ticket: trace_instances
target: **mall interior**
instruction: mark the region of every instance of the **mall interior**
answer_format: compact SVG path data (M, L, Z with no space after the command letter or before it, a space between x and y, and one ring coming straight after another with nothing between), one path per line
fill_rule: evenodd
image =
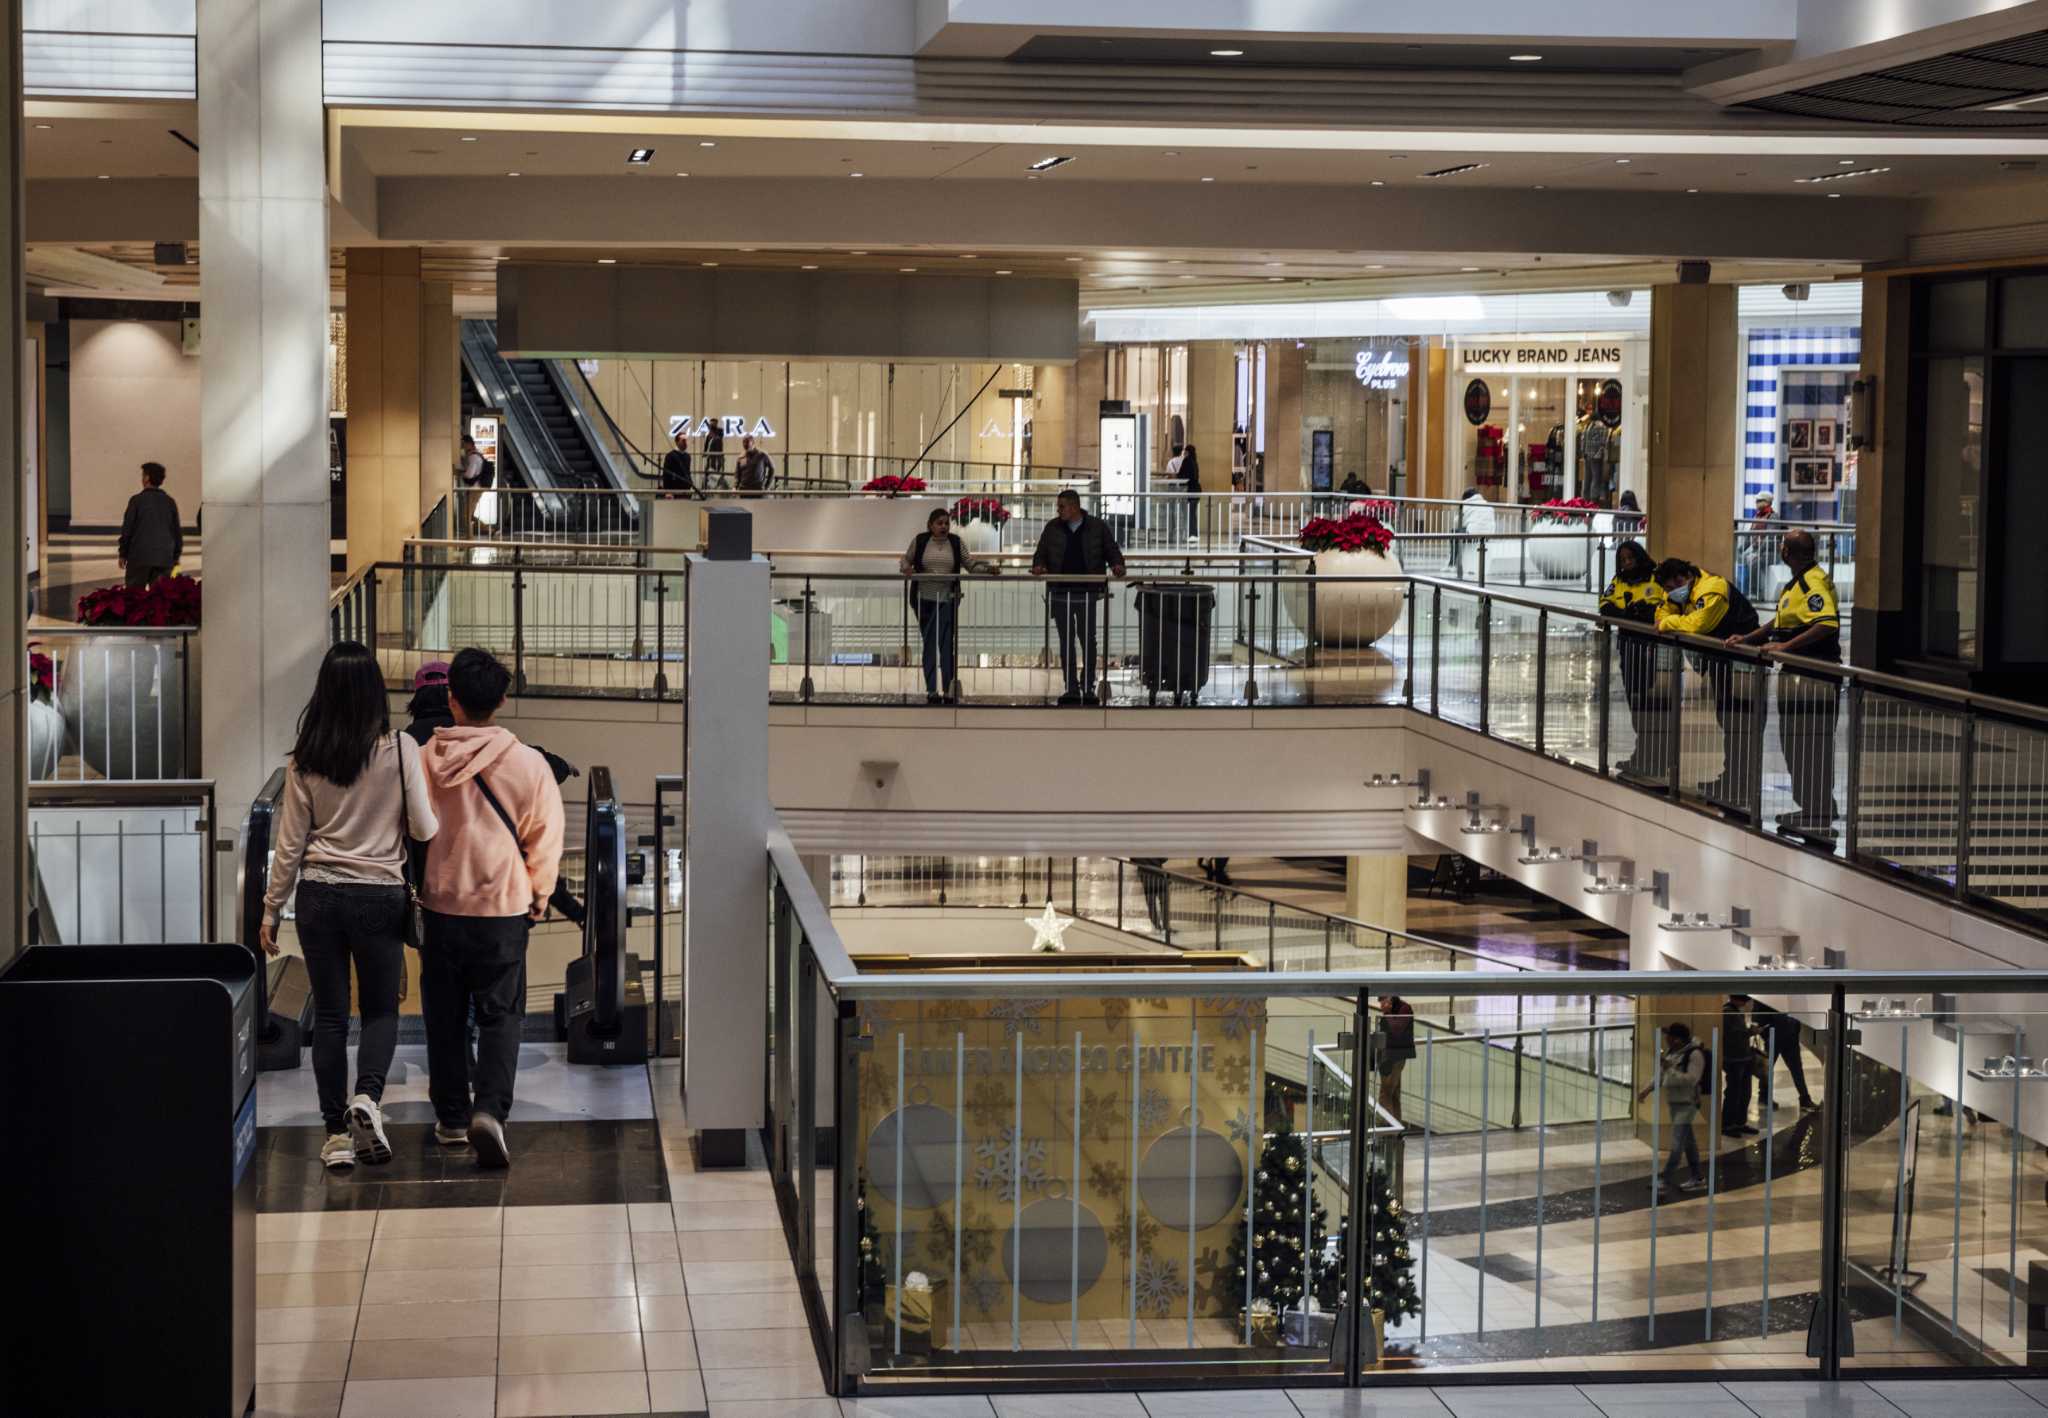
M0 1341L0 1409L15 1414L516 1415L1602 1415L2037 1415L2048 1409L2048 607L2029 564L2048 540L2048 491L2026 421L2048 407L2048 0L1470 0L1439 12L1294 0L608 0L2 0L11 340L0 343L4 666L0 1177L22 1298ZM323 657L341 645L403 727L419 687L476 647L511 673L500 725L568 762L561 883L518 968L509 1164L437 1131L423 999L447 967L407 945L378 1155L335 1158L314 1058L319 891L288 898L268 955L264 888L293 831L287 763Z

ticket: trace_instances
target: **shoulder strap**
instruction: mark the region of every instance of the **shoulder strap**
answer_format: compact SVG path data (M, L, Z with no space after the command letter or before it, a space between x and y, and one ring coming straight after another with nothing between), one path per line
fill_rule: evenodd
M515 846L519 847L523 856L523 844L520 840L516 826L507 811L479 772L473 780L513 838Z
M400 809L398 823L398 845L401 862L400 867L401 879L409 890L413 889L410 823L407 785L405 779L404 742L409 737L401 732L392 735L400 788Z
M917 534L914 540L913 550L911 559L914 573L922 574L924 569L924 558L931 534L928 530Z

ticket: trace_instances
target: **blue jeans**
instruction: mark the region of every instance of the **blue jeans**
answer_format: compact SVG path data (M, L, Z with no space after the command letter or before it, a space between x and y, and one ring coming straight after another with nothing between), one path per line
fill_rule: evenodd
M1662 1181L1667 1185L1674 1183L1681 1158L1689 1163L1692 1181L1703 1180L1703 1171L1692 1120L1689 1116L1682 1122L1674 1118L1671 1123L1672 1145L1661 1174Z
M923 676L928 695L940 695L948 693L958 677L957 651L958 602L952 599L930 600L920 598L916 602L922 645Z

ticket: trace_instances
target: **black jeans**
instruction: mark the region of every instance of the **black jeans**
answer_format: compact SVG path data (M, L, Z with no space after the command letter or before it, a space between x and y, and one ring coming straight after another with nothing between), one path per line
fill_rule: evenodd
M948 694L958 677L957 650L958 602L952 599L928 600L920 598L916 602L922 645L923 676L928 695Z
M1835 736L1839 707L1839 686L1836 680L1781 669L1777 678L1777 705L1781 742L1786 759L1792 796L1805 826L1832 827L1836 813L1834 800Z
M464 917L426 911L426 942L422 950L421 1003L427 1035L430 1096L437 1119L449 1127L465 1127L474 1110L505 1121L511 1110L526 996L526 949L532 922L529 917ZM478 1034L472 1103L467 1031L473 1002Z
M1791 1077L1797 1097L1801 1104L1809 1104L1813 1101L1803 1066L1802 1049L1802 1030L1797 1020L1789 1020L1787 1024L1773 1026L1774 1049L1777 1061L1783 1063Z
M1659 644L1649 636L1617 631L1615 638L1626 703L1629 711L1634 744L1627 760L1635 776L1661 782L1669 778L1672 745L1668 702L1659 693Z
M1059 651L1065 693L1071 695L1095 693L1098 610L1099 598L1090 587L1065 588L1054 586L1048 590L1048 603Z
M354 961L363 1024L354 1091L380 1101L395 1048L403 956L402 933L407 899L403 886L300 881L297 893L297 929L314 997L313 1064L322 1118L330 1134L346 1132L347 1038L350 999L349 968Z
M1721 1129L1725 1133L1735 1128L1747 1126L1756 1072L1754 1057L1746 1055L1739 1058L1729 1058L1724 1061L1723 1095L1721 1115Z

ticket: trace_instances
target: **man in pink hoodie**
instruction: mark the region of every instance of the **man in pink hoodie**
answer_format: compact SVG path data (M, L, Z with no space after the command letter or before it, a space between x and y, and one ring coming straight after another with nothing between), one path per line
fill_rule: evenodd
M530 925L545 915L557 877L563 843L564 809L558 786L544 756L492 722L512 679L505 667L481 649L458 652L447 674L453 726L437 728L421 753L433 806L442 828L428 849L420 895L425 914L421 990L437 1141L448 1146L474 1145L480 1166L510 1165L503 1125L511 1109L526 994L525 965ZM480 1031L472 1101L467 1054L467 1028L472 1002Z

